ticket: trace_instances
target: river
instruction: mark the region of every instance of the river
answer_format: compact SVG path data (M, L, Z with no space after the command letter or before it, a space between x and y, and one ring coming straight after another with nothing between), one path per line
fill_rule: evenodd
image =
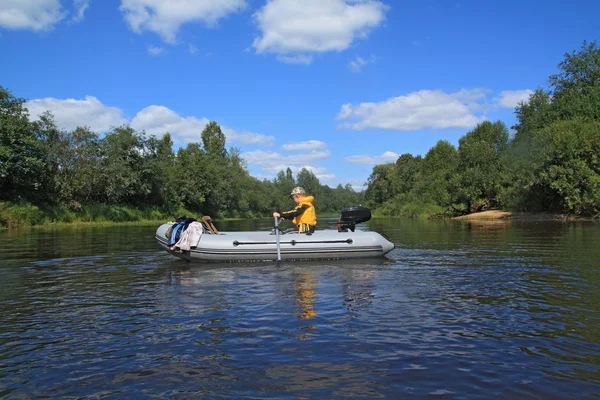
M162 252L154 240L155 227L133 226L52 228L0 233L0 398L154 399L177 398L453 398L482 399L509 398L600 398L600 225L586 222L531 221L470 224L452 221L373 219L360 228L385 233L397 246L386 258L350 261L276 262L217 264L188 263ZM216 221L217 228L224 231L270 229L272 220L254 221ZM323 220L319 226L335 226L335 220Z

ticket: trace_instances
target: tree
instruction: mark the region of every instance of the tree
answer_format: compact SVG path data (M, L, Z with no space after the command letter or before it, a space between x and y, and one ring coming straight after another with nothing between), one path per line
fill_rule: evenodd
M295 177L294 178L292 170L288 167L285 172L282 170L278 172L274 180L274 184L275 184L278 196L283 195L288 195L295 186L297 186Z
M541 130L535 139L533 152L530 159L535 179L531 184L536 187L538 193L544 193L542 207L547 210L582 215L594 216L600 214L600 126L596 123L580 118L566 121L559 121Z
M45 194L40 192L45 174L44 156L42 143L33 130L29 118L28 111L24 106L25 100L14 96L0 85L0 199L7 200L22 200L41 201Z
M451 192L452 188L452 183L455 179L459 160L457 151L455 147L447 141L440 140L430 149L421 162L421 167L417 177L417 181L413 190L416 196L426 202L431 202L442 207L448 207L452 204L453 196Z
M303 167L298 173L296 179L297 185L303 188L307 195L314 195L317 200L320 194L320 189L321 185L319 179L315 176L313 172Z
M396 185L396 168L394 163L388 163L374 166L373 171L369 177L367 182L368 186L365 193L365 200L373 207L379 206L388 200L394 197L396 193L395 189Z
M547 92L539 89L530 97L529 102L519 105L516 110L518 123L514 128L516 132L511 144L512 161L511 165L512 185L508 187L504 196L513 208L527 211L558 210L572 210L569 212L582 212L583 208L577 206L565 197L569 191L564 184L558 192L555 184L550 184L548 179L552 176L559 180L559 176L565 176L567 169L582 171L582 164L576 166L573 159L569 158L570 167L563 169L560 162L540 164L540 154L546 154L548 143L552 143L556 135L565 135L577 142L577 135L573 133L586 129L577 127L586 121L600 121L600 51L594 42L590 43L584 42L580 51L565 54L564 60L558 65L560 71L549 78L550 88ZM558 129L568 129L571 133L555 131ZM576 181L582 177L571 176ZM565 147L575 150L565 143ZM583 163L589 166L589 160ZM562 153L563 160L567 155ZM554 132L551 136L548 131ZM562 175L558 174L559 168Z
M174 169L175 163L175 155L172 150L173 142L169 133L165 133L160 140L152 136L147 140L148 154L146 157L148 158L149 168L153 171L150 178L152 190L148 200L150 204L163 207L163 208L172 212L177 210L182 205L177 193L177 187L174 179L175 173Z
M501 189L505 167L504 159L508 148L508 131L505 125L499 121L493 123L486 121L477 125L475 129L469 132L459 140L458 153L459 157L458 169L455 192L456 192L457 200L465 204L467 212L472 212L475 202L479 201L490 206L495 204L497 195Z
M422 158L421 156L414 157L413 154L405 153L398 158L395 163L396 168L397 186L396 192L399 194L405 193L409 193L414 187L421 164Z
M205 152L210 156L219 157L225 157L227 153L225 149L226 139L219 125L215 121L210 121L203 130L201 134L202 141Z
M150 179L153 172L146 162L145 158L147 149L144 136L126 124L112 129L102 141L102 148L103 158L101 164L101 174L105 191L105 200L111 204L128 204L137 205L146 203L147 196L152 192L152 186Z

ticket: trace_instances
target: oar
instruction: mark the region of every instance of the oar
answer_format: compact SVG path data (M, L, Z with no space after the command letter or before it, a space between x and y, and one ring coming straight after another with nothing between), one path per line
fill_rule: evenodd
M277 261L279 262L281 261L280 246L279 233L278 218L276 217L274 217L275 225L274 229L275 229L276 238L277 256Z

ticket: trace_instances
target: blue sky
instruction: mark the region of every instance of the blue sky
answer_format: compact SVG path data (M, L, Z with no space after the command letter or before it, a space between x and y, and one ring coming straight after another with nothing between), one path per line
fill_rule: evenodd
M253 176L272 179L278 171L290 167L295 172L304 167L311 169L324 185L350 184L360 191L376 164L391 162L404 152L422 156L441 138L458 145L458 139L484 119L503 121L509 128L515 121L514 106L538 87L547 87L547 80L567 52L578 50L584 41L598 40L600 33L600 2L596 1L497 1L281 0L0 0L0 85L26 100L33 119L46 109L52 111L60 128L70 129L82 124L101 134L123 123L157 136L170 132L177 148L191 142L201 142L200 134L208 120L219 122L227 137L227 145L239 148Z

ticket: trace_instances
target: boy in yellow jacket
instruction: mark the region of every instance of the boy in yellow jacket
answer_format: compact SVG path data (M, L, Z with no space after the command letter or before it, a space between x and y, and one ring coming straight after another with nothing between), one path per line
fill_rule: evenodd
M292 210L280 213L276 212L272 213L274 217L286 219L291 219L294 224L298 227L300 233L312 234L314 232L317 221L315 208L313 204L314 198L313 196L307 196L303 188L301 187L295 187L292 191L289 197L293 199L297 206Z

